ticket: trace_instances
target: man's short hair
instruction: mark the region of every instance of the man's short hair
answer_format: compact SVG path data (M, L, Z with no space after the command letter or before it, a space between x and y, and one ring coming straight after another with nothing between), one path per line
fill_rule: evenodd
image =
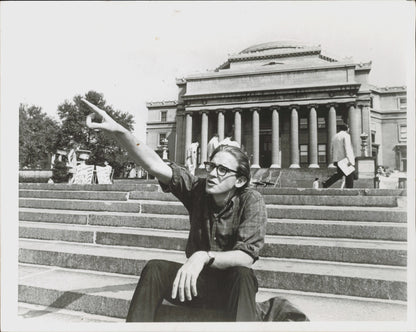
M337 127L337 130L340 131L347 131L348 129L348 125L344 123L343 123L341 125L340 123Z

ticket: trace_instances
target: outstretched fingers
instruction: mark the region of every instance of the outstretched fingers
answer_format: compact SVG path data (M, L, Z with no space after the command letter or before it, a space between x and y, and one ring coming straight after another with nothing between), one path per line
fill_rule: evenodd
M92 122L92 119L96 118L96 113L92 113L88 115L86 119L86 124L88 128L93 129L102 129L102 124L97 122Z
M107 113L99 108L95 105L91 103L87 100L85 98L81 98L81 102L82 101L92 110L97 114L102 117L104 118L107 114Z

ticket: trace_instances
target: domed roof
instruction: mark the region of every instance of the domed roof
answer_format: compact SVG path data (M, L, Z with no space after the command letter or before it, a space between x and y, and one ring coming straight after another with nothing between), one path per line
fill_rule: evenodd
M274 41L276 42L271 42L254 45L241 51L240 54L243 54L259 52L268 50L279 49L296 49L308 47L308 45L295 41Z

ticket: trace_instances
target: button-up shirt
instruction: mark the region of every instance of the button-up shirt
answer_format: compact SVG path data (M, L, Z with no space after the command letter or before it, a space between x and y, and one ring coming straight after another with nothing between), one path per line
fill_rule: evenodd
M351 142L351 138L349 134L345 131L339 131L333 138L331 142L332 158L332 162L337 162L345 158L348 158L348 160L353 166L355 163L353 148Z
M263 247L267 221L266 208L263 198L260 193L247 187L234 195L220 211L216 211L212 196L205 191L206 179L193 176L188 170L175 164L171 164L173 175L168 185L160 184L164 192L172 192L184 205L189 212L190 222L190 230L186 247L186 256L190 257L193 253L200 250L207 251L221 251L240 250L250 255L255 262L259 256L259 251Z

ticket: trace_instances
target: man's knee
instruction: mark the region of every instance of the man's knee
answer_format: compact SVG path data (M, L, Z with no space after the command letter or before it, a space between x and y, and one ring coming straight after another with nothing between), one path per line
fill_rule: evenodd
M163 271L166 267L166 261L156 259L148 261L143 269L142 274L141 272L142 277L146 275L151 275L153 276L157 274L163 273Z
M257 290L258 285L257 284L257 279L254 274L253 270L250 268L239 266L235 267L233 267L229 268L230 277L234 284L240 284L238 285L247 284L254 286Z

